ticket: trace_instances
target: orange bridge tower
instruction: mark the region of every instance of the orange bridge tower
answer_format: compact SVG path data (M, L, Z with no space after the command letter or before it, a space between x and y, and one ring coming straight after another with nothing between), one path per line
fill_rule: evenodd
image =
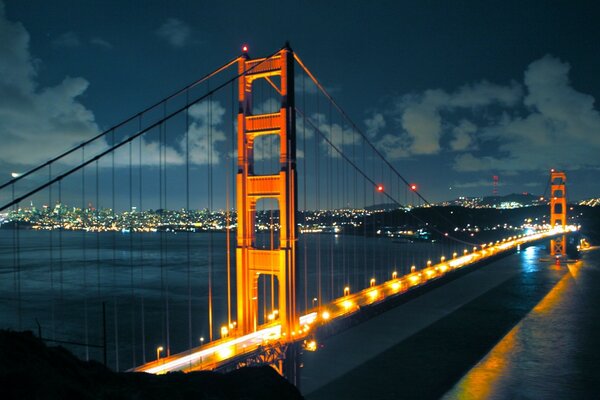
M566 185L566 173L553 170L551 170L550 215L550 221L551 227L562 226L560 227L565 228L567 222ZM566 235L561 236L551 240L550 253L552 257L566 257Z
M239 79L238 147L237 198L238 225L237 230L236 265L237 325L240 335L258 330L258 282L261 275L274 276L278 289L277 304L279 321L282 327L282 333L289 337L296 328L296 248L297 230L295 221L297 197L295 129L294 80L294 59L292 51L287 44L281 51L266 59L250 59L246 53L238 62ZM256 249L256 203L262 199L273 199L277 201L279 210L279 247L272 249ZM254 146L256 137L273 134L279 138L279 172L271 175L256 175L254 169ZM274 90L281 100L279 112L264 114L254 114L252 104L253 82L263 78Z

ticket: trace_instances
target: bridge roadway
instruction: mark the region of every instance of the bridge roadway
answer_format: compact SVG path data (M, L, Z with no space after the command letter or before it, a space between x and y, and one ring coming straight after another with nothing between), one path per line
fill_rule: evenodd
M181 353L162 358L133 369L133 371L160 374L175 371L212 370L222 367L246 356L250 357L265 346L288 342L303 341L310 337L319 328L352 315L362 307L372 305L403 294L414 288L422 286L455 270L472 265L529 244L556 236L575 231L576 227L568 226L564 229L560 227L512 237L467 251L462 255L455 254L452 258L416 271L400 277L394 276L390 280L377 285L372 282L372 286L355 293L349 293L323 306L311 310L299 318L300 331L292 333L294 339L288 340L278 323L265 324L255 332L245 335L225 337Z

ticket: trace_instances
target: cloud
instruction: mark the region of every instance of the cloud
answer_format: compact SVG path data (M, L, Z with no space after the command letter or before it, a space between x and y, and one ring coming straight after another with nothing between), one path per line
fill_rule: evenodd
M522 96L522 88L518 83L514 82L507 86L497 85L484 80L478 83L465 85L449 96L448 101L447 108L474 108L488 106L494 104L498 104L502 106L513 106L518 103Z
M78 99L88 89L89 81L79 77L67 77L57 85L49 87L40 87L34 61L29 49L29 34L20 22L7 21L3 5L0 1L0 35L3 39L0 43L0 136L2 140L0 147L0 162L16 165L33 165L41 163L99 133L93 112L80 103ZM191 164L204 165L209 162L209 153L212 153L212 162L217 165L221 160L221 153L218 148L219 143L226 140L222 127L224 120L225 110L218 101L200 103L190 107L189 144ZM179 165L184 164L186 147L185 132L180 132L179 139L170 139L163 152L166 164ZM160 143L143 135L141 139L143 165L158 165L160 161ZM116 166L124 166L129 164L128 145L115 151ZM107 149L108 143L101 139L86 147L86 155L91 156ZM65 164L79 163L79 155L64 160Z
M476 167L483 169L493 168L504 171L546 170L552 167L574 169L600 167L600 134L600 114L594 107L594 97L577 91L572 87L569 78L570 65L552 56L548 55L529 64L524 76L526 91L522 106L525 112L503 113L496 123L483 127L480 139L482 143L498 143L498 155L481 153L468 157L462 156L456 157L455 168L460 171L472 170Z
M4 11L4 7L0 4L0 45L0 134L2 141L0 148L0 158L3 162L21 165L39 163L60 152L77 144L98 132L93 113L77 100L88 88L89 82L82 78L66 77L59 85L48 87L40 87L37 81L36 63L29 51L29 34L21 23L7 20Z
M453 132L454 136L450 143L451 149L455 151L463 151L468 149L472 147L473 143L472 135L477 131L477 126L470 121L463 118L458 125L454 127Z
M281 98L269 97L261 103L253 105L252 113L256 115L261 114L275 113L280 111L281 107Z
M71 31L64 33L60 35L52 41L53 45L59 47L64 47L69 48L76 47L80 46L81 42L77 34Z
M463 172L470 172L501 169L503 161L491 156L487 156L477 157L470 153L458 155L455 159L454 166L455 170Z
M190 107L189 114L192 119L188 132L189 139L190 162L198 165L215 164L220 163L222 155L215 147L220 142L225 142L227 138L224 132L220 127L224 123L225 108L217 101L205 101ZM182 152L185 151L185 136L179 143Z
M150 136L144 134L132 142L133 151L131 161L133 165L152 166L165 165L174 166L183 165L187 163L186 151L189 151L189 161L191 165L201 166L210 164L216 165L222 162L225 152L219 149L219 143L225 142L227 138L222 128L224 122L225 108L217 101L205 101L192 105L189 109L189 126L187 132L187 139L185 128L171 128L167 130L166 137L162 143ZM130 162L128 145L126 144L115 150L115 167L128 167ZM89 154L96 154L108 148L106 142L102 141L90 147ZM112 166L112 158L109 154L102 160L100 165L105 167ZM158 130L154 129L152 135L156 135Z
M401 135L385 134L374 144L384 155L388 160L395 160L408 157L412 154L409 149L411 144L409 140L406 135Z
M149 139L148 137L143 136L131 142L132 149L130 161L129 145L125 144L99 160L99 167L112 167L113 163L113 159L112 155L114 154L114 166L118 168L121 167L128 167L130 163L135 166L141 165L146 166L170 165L171 166L182 165L186 162L185 155L180 152L176 146L170 145L165 145L156 140ZM91 146L89 154L96 154L101 150L106 150L108 146L105 141L101 141ZM73 160L75 165L80 160Z
M595 106L595 98L575 89L569 79L570 65L554 56L546 55L528 65L520 82L512 81L504 85L495 84L485 80L464 85L453 91L433 89L401 96L390 102L390 106L372 113L365 121L365 130L375 145L390 159L455 152L453 166L455 170L463 172L488 171L493 170L513 174L523 171L541 171L556 168L581 169L600 168L600 114Z
M306 94L313 95L319 92L317 87L312 81L306 74L296 74L294 81L295 91L296 95Z
M428 90L421 95L416 95L405 96L397 105L401 120L401 124L411 142L407 150L409 154L422 155L438 154L441 150L441 141L444 125L442 112L457 112L461 109L472 110L492 105L511 106L517 103L522 96L521 86L513 82L510 86L495 85L486 81L482 81L478 83L466 85L451 93L440 89ZM453 141L454 145L464 145L467 140L466 135L473 132L463 130L468 126L458 127L459 142Z
M401 124L411 141L409 151L414 154L437 154L441 148L439 143L442 131L441 116L438 109L447 101L447 94L440 90L429 90L419 99L414 99L405 98L403 109L401 113Z
M307 122L307 126L314 126L313 130L316 129L320 132L317 136L321 142L321 147L330 157L337 158L341 156L338 150L346 154L347 149L345 147L354 145L359 143L362 137L353 129L347 126L342 126L336 123L331 123L323 113L313 113Z
M514 81L506 86L498 85L484 80L479 82L465 85L452 92L439 89L429 89L420 94L408 94L395 99L389 109L373 113L371 117L365 120L366 131L379 150L392 159L420 155L436 155L443 151L443 135L451 131L453 137L449 142L450 149L454 151L464 151L473 145L472 136L477 130L477 126L470 121L465 119L456 124L451 123L445 119L446 115L454 115L462 113L477 113L480 109L491 106L512 107L522 98L522 87ZM392 132L384 132L386 128Z
M95 37L90 40L91 45L92 44L106 49L111 49L114 47L113 44L103 39L98 37Z
M198 166L211 164L215 165L222 162L224 153L218 148L220 142L225 142L227 138L222 128L224 122L225 108L217 101L204 101L193 105L189 109L189 125L186 138L185 126L183 131L172 128L167 130L165 142L161 143L147 135L143 135L132 142L133 149L132 160L133 165L154 166L165 164L172 166L183 165L187 162L186 151L189 151L189 164ZM115 167L129 167L129 145L124 145L115 151ZM95 146L89 153L94 155L108 147L104 142ZM111 166L112 159L109 154L103 161L102 166ZM141 161L139 156L140 152L139 146L141 146Z
M366 133L369 138L373 138L377 136L378 133L386 127L386 121L381 113L374 113L371 118L365 119Z
M275 135L258 136L254 141L253 152L254 160L257 161L269 160L269 161L277 163L279 166L279 162L280 144L279 137Z
M176 18L170 18L164 23L159 27L156 33L159 37L165 40L171 45L179 48L185 46L189 42L191 35L191 29L189 25L182 21Z

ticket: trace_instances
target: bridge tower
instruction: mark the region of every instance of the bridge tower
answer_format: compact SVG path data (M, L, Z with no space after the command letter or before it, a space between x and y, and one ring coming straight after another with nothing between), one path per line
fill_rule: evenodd
M278 286L278 314L282 329L288 338L296 328L296 245L297 231L295 219L297 199L294 87L294 60L292 50L287 46L269 59L250 59L246 53L238 60L239 80L238 145L237 200L238 219L236 257L237 327L240 334L245 334L258 330L258 283L260 275L274 275ZM267 198L275 199L278 203L280 216L279 247L272 250L257 249L255 236L256 206L258 201ZM257 175L254 171L254 140L261 135L277 135L280 143L279 173L271 175ZM279 112L265 114L254 114L252 104L253 82L264 78L275 90L282 100Z
M550 221L551 227L560 226L564 229L567 222L566 185L566 174L561 171L556 171L551 169L550 216ZM566 257L566 235L561 236L551 240L550 253L552 257Z

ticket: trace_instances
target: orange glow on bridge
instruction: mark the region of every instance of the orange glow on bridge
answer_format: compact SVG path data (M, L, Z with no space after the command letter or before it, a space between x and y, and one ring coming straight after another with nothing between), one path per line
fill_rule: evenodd
M237 121L238 138L237 153L236 204L237 216L236 279L237 321L223 326L220 339L180 354L161 358L157 349L157 361L140 367L135 370L156 373L219 368L237 362L246 363L243 359L268 347L285 352L274 359L267 356L259 361L276 366L281 374L290 347L292 359L295 344L304 343L305 349L313 351L317 348L314 334L320 327L350 316L364 308L371 307L440 278L454 271L543 239L552 239L552 255L566 253L566 234L577 228L566 225L565 173L552 171L551 224L544 230L525 235L513 236L497 241L465 248L461 257L455 251L449 261L443 255L437 263L430 260L420 269L413 265L408 274L401 276L394 270L390 280L378 284L373 276L368 283L368 287L352 294L348 285L339 296L327 304L314 297L311 309L307 310L305 315L298 316L296 304L297 212L297 194L294 80L294 59L298 62L323 93L328 94L287 45L278 52L268 58L250 59L247 45L242 46L243 53L238 59L238 91L239 111ZM270 250L255 248L257 204L262 199L274 199L279 207L279 244ZM255 174L254 147L256 138L269 135L279 138L279 172L267 175ZM253 83L262 79L268 83L280 100L278 111L264 114L254 114L252 101ZM259 277L269 275L277 285L277 307L274 299L269 313L265 307L262 326L258 308L259 300L266 301L258 290ZM385 186L370 179L377 192L385 193ZM411 192L417 192L417 184L405 182Z
M328 324L335 320L347 317L365 307L377 304L438 279L451 272L474 264L494 256L514 250L520 246L566 234L577 230L575 226L556 227L526 235L514 236L471 252L459 257L455 255L451 260L441 259L440 263L429 266L400 277L393 275L391 279L378 285L374 285L355 293L347 293L327 304L315 307L304 315L300 316L295 325L302 327L287 334L279 323L270 324L256 331L245 335L225 337L184 353L163 358L140 367L135 370L153 373L164 373L172 371L187 371L216 368L228 362L233 358L251 353L269 343L302 342L321 326Z

